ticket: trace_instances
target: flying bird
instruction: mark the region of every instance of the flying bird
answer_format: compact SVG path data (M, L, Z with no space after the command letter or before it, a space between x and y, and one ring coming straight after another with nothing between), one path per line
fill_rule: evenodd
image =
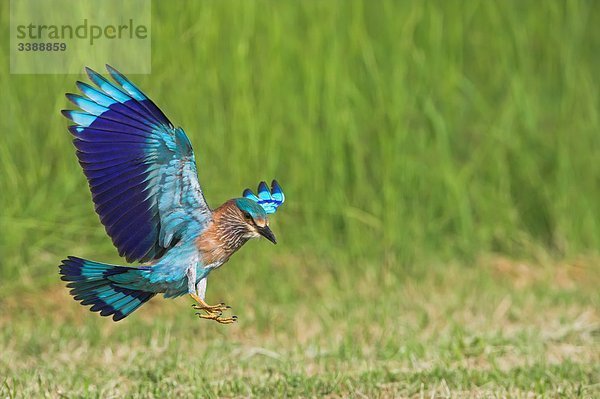
M247 188L239 198L230 199L214 210L208 206L200 185L192 145L183 129L174 126L164 114L148 97L120 72L108 65L107 69L114 83L87 67L86 72L94 86L80 81L75 83L83 95L67 93L66 97L81 110L63 110L62 114L74 123L69 128L80 164L88 181L97 214L121 256L128 262L140 262L140 267L110 265L71 256L61 262L59 271L73 298L103 316L112 316L114 322L123 319L160 292L166 299L190 294L199 317L227 324L237 321L237 316L224 317L223 312L231 307L224 304L210 305L205 302L207 279L210 272L223 264L250 239L264 237L275 244L277 240L269 227L269 218L284 201L284 193L275 179L269 188L264 181L258 185L257 195Z

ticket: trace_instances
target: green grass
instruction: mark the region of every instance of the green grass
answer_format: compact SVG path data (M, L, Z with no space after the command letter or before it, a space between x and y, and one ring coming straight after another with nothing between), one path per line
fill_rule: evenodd
M214 206L265 179L278 178L288 199L271 223L280 243L252 242L210 279L208 299L230 301L241 320L236 326L223 327L194 319L188 300L154 301L127 320L116 325L90 314L71 300L57 278L56 265L66 254L119 263L118 257L97 218L59 110L69 106L62 93L75 90L76 75L8 75L8 35L1 41L0 150L0 396L213 396L515 396L538 395L593 397L600 391L598 259L600 254L600 82L600 7L595 1L435 1L407 2L382 0L376 3L357 1L206 1L154 2L152 12L152 74L132 77L175 123L184 127L195 147L200 178L209 203ZM0 30L9 31L8 2L0 12Z
M0 381L0 395L24 397L56 396L81 397L155 397L178 396L197 397L279 396L430 397L475 397L545 395L549 397L593 397L600 394L600 298L598 269L576 265L541 266L498 259L481 259L477 270L451 264L398 278L394 272L373 268L352 275L359 279L352 284L345 275L336 279L329 273L314 278L306 270L315 259L284 258L259 271L274 273L268 281L256 281L252 275L241 279L233 267L217 272L211 283L210 298L229 300L242 319L229 327L196 320L188 298L172 301L156 299L119 325L93 315L74 303L62 287L47 288L42 295L29 291L0 301L8 316L0 318L0 368L4 381Z

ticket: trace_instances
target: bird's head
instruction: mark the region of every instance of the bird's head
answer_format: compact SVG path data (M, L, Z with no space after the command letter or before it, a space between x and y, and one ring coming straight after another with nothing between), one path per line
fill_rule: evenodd
M275 236L269 227L269 222L267 214L262 206L250 199L246 198L238 198L232 201L236 209L237 222L244 227L244 238L256 238L263 236L273 243L277 243Z

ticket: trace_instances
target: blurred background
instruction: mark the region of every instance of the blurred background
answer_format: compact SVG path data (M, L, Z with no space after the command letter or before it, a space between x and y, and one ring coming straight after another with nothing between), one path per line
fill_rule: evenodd
M240 1L152 2L152 74L129 76L190 137L195 150L200 180L209 204L214 207L260 181L278 178L287 198L271 225L280 243L250 242L208 281L207 302L227 301L241 320L232 327L196 320L188 297L169 302L156 298L120 324L100 318L74 302L57 276L57 264L69 254L110 263L122 263L99 222L60 110L70 107L63 93L72 92L82 75L9 75L7 37L0 44L5 57L0 75L0 307L0 393L4 396L187 396L357 396L470 395L503 392L513 395L550 392L589 397L600 390L600 91L600 4L594 1L376 1ZM8 32L8 4L1 5L0 28Z

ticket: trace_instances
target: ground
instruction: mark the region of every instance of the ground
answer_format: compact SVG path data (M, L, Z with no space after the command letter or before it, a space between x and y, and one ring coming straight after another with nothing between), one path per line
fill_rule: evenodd
M263 268L272 271L271 281L252 286L250 281L238 281L230 291L227 281L235 275L233 268L212 275L208 298L229 300L241 321L228 327L195 318L189 297L171 301L158 298L119 324L89 312L70 299L65 288L54 283L42 290L7 294L1 299L0 340L1 397L244 397L249 396L354 397L593 397L600 394L600 275L589 259L546 266L491 257L477 261L478 267L462 265L431 265L428 270L417 270L400 277L393 268L370 269L354 282L327 272L316 278L302 273L302 260L277 260ZM292 276L283 265L297 269L298 275L291 291L267 290Z

